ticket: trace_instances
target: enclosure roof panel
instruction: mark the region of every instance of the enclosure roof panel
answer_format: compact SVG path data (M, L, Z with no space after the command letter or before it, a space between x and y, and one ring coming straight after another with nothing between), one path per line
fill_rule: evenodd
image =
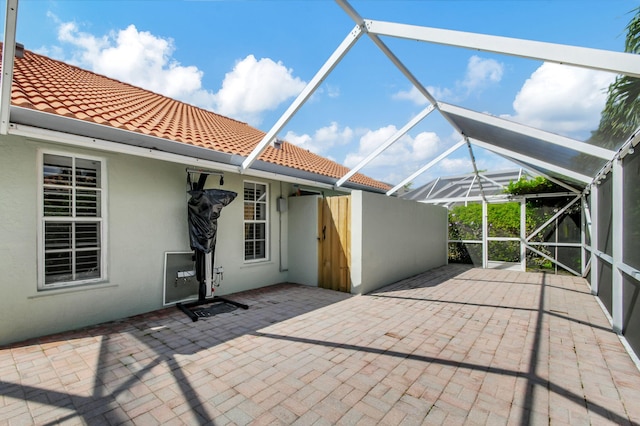
M504 194L504 189L508 186L510 182L516 182L522 177L530 178L531 174L522 169L514 169L489 172L472 173L453 176L441 177L432 181L401 196L401 198L418 201L426 201L436 199L475 197L483 195L488 196Z
M586 143L575 140L571 145L561 145L552 143L532 133L528 134L504 127L492 123L449 111L443 113L453 123L458 127L465 136L484 142L493 146L517 153L535 160L544 161L563 169L588 176L593 176L606 164L607 160L576 150L577 145Z

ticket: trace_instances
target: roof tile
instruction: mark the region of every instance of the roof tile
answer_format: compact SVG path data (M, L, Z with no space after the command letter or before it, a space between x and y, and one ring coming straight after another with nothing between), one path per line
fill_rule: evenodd
M32 109L137 132L144 134L236 155L248 156L266 134L244 123L98 74L25 50L23 58L16 58L12 91L12 105ZM339 179L350 170L346 167L287 142L283 142L279 149L269 146L259 158L263 161ZM358 173L349 180L359 184L383 190L390 189L388 185Z

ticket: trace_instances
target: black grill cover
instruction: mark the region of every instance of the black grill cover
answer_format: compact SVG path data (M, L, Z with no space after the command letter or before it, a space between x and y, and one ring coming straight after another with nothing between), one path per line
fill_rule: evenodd
M204 190L193 190L188 192L191 197L188 202L188 217L190 241L191 249L209 253L215 250L217 223L221 209L231 203L237 196L236 192L217 189L208 189Z

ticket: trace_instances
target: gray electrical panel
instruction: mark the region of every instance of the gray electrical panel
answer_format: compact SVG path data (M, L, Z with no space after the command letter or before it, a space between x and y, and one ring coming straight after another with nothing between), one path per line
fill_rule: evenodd
M195 263L193 259L193 252L165 252L164 283L164 305L169 305L182 302L197 300L199 284L196 278L195 269Z

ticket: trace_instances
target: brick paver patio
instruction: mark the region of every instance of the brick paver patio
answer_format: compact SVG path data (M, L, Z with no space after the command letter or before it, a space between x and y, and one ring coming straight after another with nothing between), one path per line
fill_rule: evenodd
M99 326L0 348L0 422L11 424L143 424L298 424L302 425L359 424L489 424L638 424L640 417L640 374L581 278L546 274L474 269L451 265L399 282L370 295L356 296L310 287L283 284L231 296L250 305L249 310L238 310L193 322L175 307Z

